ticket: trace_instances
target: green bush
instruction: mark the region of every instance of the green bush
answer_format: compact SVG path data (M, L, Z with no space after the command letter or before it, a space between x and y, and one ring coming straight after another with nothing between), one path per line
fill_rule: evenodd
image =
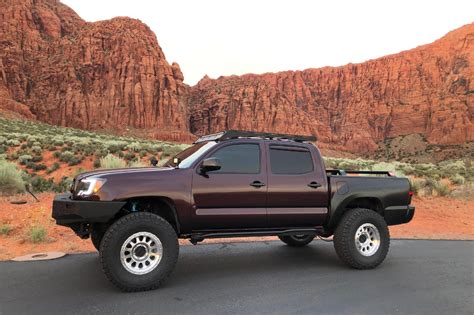
M128 161L130 161L134 159L135 158L135 154L131 152L128 152L124 155L124 159Z
M35 226L30 227L29 232L28 230L29 240L33 243L39 243L45 241L47 235L47 231L45 227L37 225L33 225Z
M12 229L12 227L8 224L1 224L0 227L0 235L8 235Z
M22 176L22 171L20 171L14 163L11 163L4 160L0 160L0 194L7 194L21 193L25 191L25 183Z
M128 166L132 168L135 167L144 167L146 166L143 162L136 160L138 161L133 161L129 162Z
M451 175L450 179L452 183L458 185L462 185L466 182L465 178L461 175L460 174L456 174L452 176Z
M53 190L55 185L52 178L48 179L46 179L40 176L33 176L31 180L31 186L33 191L36 192L40 192L51 191Z
M30 155L22 155L18 157L18 160L21 165L25 165L32 160L33 157Z
M46 173L49 174L50 174L55 171L59 169L60 168L60 164L56 162L55 163L51 165L51 167L47 169Z
M451 191L448 185L445 183L439 181L435 183L434 189L438 196L446 196L450 194L451 192Z
M78 157L73 157L69 160L68 165L71 166L77 165L81 163L81 159Z
M60 157L61 153L62 152L56 151L53 153L53 157L58 158Z
M30 167L35 171L39 171L48 169L47 168L47 166L43 164L34 164L34 166Z
M69 151L65 151L60 154L59 159L60 161L68 163L74 156L74 154L73 153Z
M109 154L108 155L100 159L100 167L103 168L109 169L112 168L122 168L126 167L126 162L122 159L113 155Z
M34 162L39 162L43 160L42 156L41 156L36 155L32 157L31 161Z
M19 141L15 139L11 139L6 141L7 146L11 147L15 147L20 145L20 141Z
M93 167L95 168L99 168L101 166L101 162L100 159L95 159L93 163Z
M31 150L35 153L41 153L42 151L42 150L41 146L39 146L35 145L31 147Z

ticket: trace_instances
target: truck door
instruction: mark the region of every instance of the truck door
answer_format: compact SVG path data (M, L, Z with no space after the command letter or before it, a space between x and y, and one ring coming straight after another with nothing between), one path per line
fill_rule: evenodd
M202 158L218 158L223 168L200 175L197 170L193 175L192 192L194 200L193 213L193 228L198 230L213 229L225 229L260 228L266 226L266 200L267 188L266 184L265 149L262 141L249 141L234 143L230 141L226 142L211 151ZM199 162L196 169L199 169Z
M326 177L323 165L320 164L320 156L312 153L317 151L304 144L278 144L266 142L266 147L268 159L267 167L268 189L267 210L269 227L309 227L322 225L327 216L328 208L328 190Z

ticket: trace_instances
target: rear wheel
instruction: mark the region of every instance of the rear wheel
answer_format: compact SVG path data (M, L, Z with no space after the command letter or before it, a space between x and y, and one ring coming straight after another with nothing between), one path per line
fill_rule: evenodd
M315 237L315 235L286 235L284 236L278 236L280 240L289 246L294 247L300 247L305 246L311 242L312 242Z
M371 269L376 267L382 263L388 253L390 241L389 231L386 223L383 217L374 211L368 209L358 208L347 211L342 218L334 234L334 246L337 254L342 261L354 268L359 269Z
M155 214L142 212L130 214L119 219L107 230L101 243L100 256L103 270L107 277L115 286L124 291L130 292L156 289L166 280L173 270L178 258L179 248L176 232L167 221Z

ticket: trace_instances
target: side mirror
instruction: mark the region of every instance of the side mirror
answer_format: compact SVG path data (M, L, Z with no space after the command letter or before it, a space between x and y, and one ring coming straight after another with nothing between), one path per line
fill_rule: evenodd
M215 158L208 158L203 160L201 165L200 167L200 171L203 175L204 174L210 171L213 171L221 169L221 164L219 159Z

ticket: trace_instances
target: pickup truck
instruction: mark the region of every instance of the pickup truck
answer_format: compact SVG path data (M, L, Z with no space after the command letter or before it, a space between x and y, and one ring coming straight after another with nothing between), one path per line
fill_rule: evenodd
M123 291L141 291L155 289L170 275L178 259L179 249L178 238L187 239L193 244L211 238L276 236L288 246L299 247L307 245L316 237L332 237L337 256L344 262L355 269L371 269L382 263L388 253L390 239L388 225L408 223L413 217L415 209L411 204L412 192L408 179L394 176L388 172L326 170L319 150L313 144L315 137L229 130L200 138L190 147L178 154L161 167L150 167L91 171L78 175L74 180L69 193L55 196L51 213L57 224L69 227L81 238L90 237L99 254L104 273L113 284Z

